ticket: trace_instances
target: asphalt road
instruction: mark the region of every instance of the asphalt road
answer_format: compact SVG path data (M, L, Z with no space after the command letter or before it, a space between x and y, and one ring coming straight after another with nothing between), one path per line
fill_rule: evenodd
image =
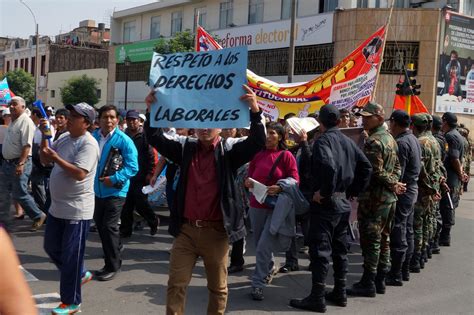
M388 287L387 293L376 298L350 298L346 309L328 305L328 313L361 314L474 314L474 192L464 193L456 215L456 225L453 230L452 246L448 248L444 247L440 255L434 255L420 274L413 274L411 280L402 287ZM125 241L124 259L122 271L116 279L108 282L91 281L83 289L82 314L164 314L168 265L168 250L171 246L172 238L166 234L166 227L162 227L158 234L154 237L147 235L148 229L138 232ZM277 276L269 287L265 289L265 300L260 303L250 299L250 277L254 268L255 258L251 239L247 241L246 270L238 275L229 275L229 298L227 310L228 314L301 314L305 313L289 308L288 303L290 298L306 296L309 292L311 280L310 274L307 270L308 259L302 255L300 261L301 271ZM25 220L17 225L14 234L14 242L23 267L28 271L29 283L42 314L50 314L50 309L59 303L59 273L50 261L42 248L43 232L27 232L29 220ZM189 287L187 297L186 314L205 314L207 303L207 291L203 265L200 260L194 270L194 276ZM101 247L97 233L90 233L86 253L86 266L91 270L100 269L103 264ZM358 281L362 272L360 250L354 246L350 258L350 272L348 276L348 284ZM327 285L332 286L331 274ZM283 255L279 255L280 261L284 262ZM470 190L474 189L472 180Z

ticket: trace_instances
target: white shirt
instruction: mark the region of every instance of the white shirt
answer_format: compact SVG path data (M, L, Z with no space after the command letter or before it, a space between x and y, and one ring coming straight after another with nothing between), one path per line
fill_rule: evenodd
M101 155L102 153L103 148L109 139L111 138L115 131L115 127L110 133L105 136L103 134L101 129L99 132L100 136L99 147L100 151L99 151Z
M19 158L21 155L23 148L27 145L32 146L33 139L35 130L36 129L35 125L28 115L25 112L22 114L9 125L3 142L2 149L2 153L4 158L9 160ZM31 156L31 149L28 155Z

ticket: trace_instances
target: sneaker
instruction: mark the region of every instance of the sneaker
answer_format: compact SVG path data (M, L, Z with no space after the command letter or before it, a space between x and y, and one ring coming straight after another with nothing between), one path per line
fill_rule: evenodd
M82 286L91 281L93 277L92 273L90 271L86 271L84 275L81 280L81 286Z
M80 312L80 305L71 304L69 305L62 303L60 305L52 310L52 314L73 314L79 312Z
M264 289L260 288L253 287L251 293L252 299L258 301L262 301L264 299L263 290Z
M30 230L31 231L37 231L44 223L46 219L46 214L41 214L41 217L39 219L35 220Z
M266 284L271 284L272 281L275 275L279 274L278 273L279 268L276 268L278 267L274 265L273 267L265 278L264 280Z

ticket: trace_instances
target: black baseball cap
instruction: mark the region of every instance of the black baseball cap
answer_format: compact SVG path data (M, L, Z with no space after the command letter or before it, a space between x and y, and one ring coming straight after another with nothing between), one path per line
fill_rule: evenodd
M331 104L327 104L327 105L322 106L319 113L318 120L325 126L334 126L337 124L337 120L340 118L340 114L339 110L335 105Z
M406 126L410 125L411 121L410 117L406 111L402 110L397 110L393 111L389 119L391 121L393 121L400 125Z
M457 117L454 113L450 112L445 112L442 117L442 121L444 121L451 125L457 124Z

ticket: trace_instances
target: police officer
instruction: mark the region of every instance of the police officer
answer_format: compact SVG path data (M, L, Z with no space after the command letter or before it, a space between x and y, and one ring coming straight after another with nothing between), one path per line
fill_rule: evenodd
M395 139L384 129L384 111L382 106L370 101L358 115L362 116L364 129L369 133L364 148L364 152L372 166L373 170L368 189L359 197L358 218L361 248L364 259L364 272L360 281L347 290L347 294L358 296L375 297L377 293L381 294L385 293L385 277L390 264L390 249L389 240L392 220L395 212L397 195L405 192L405 184L399 182L401 171L397 153L397 145Z
M418 193L418 187L417 183L421 167L421 148L417 139L409 129L410 123L410 117L404 110L395 110L390 117L390 133L394 136L398 146L398 154L401 170L401 182L406 183L406 192L400 195L397 202L396 207L392 231L390 235L391 267L386 279L386 284L394 286L402 286L402 265L405 260L409 261L413 252L413 209ZM410 230L409 235L411 236L407 240L407 230Z
M292 298L290 305L297 308L320 312L326 312L325 299L329 300L337 305L344 307L347 303L346 290L346 275L348 267L347 256L347 234L351 207L348 198L356 197L364 190L368 183L372 168L368 160L354 142L339 131L340 113L335 105L326 105L321 108L319 118L322 134L314 143L313 150L311 172L314 180L313 185L314 196L311 203L310 222L310 248L312 279L312 290L310 295L302 300ZM329 259L332 255L334 274L334 291L325 295L325 283L329 266Z
M442 130L445 134L447 145L447 151L444 163L447 173L447 183L450 189L452 206L447 193L444 195L440 202L440 210L443 222L439 241L439 245L444 246L450 246L450 231L455 222L454 210L458 206L459 200L459 187L467 177L462 168L462 159L464 152L463 141L462 137L456 129L457 123L457 118L455 114L450 112L445 112L442 117Z

